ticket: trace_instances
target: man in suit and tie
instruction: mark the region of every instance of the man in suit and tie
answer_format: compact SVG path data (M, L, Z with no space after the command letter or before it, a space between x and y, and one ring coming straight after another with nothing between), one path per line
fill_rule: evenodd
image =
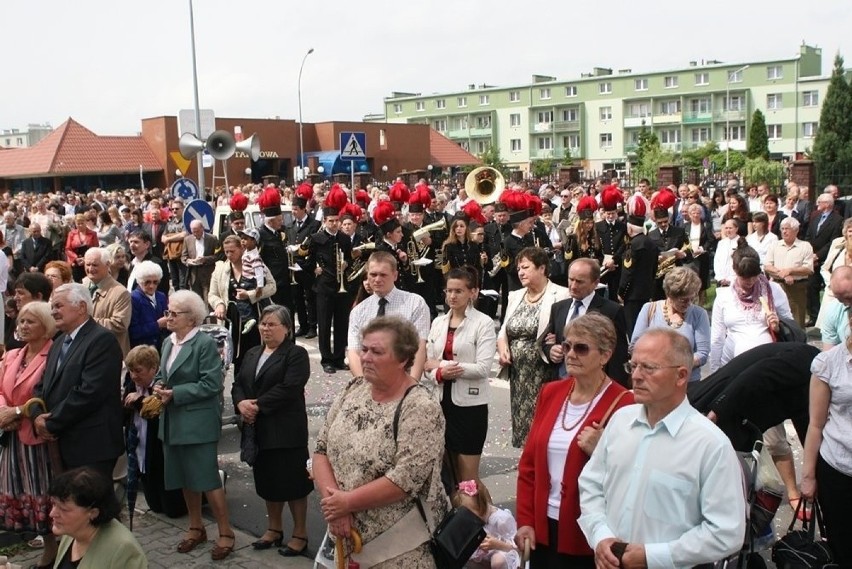
M190 290L197 293L207 303L210 282L216 261L216 254L220 244L215 237L205 232L202 222L198 220L193 220L190 225L191 234L185 237L182 255L182 261L188 268L187 284Z
M103 248L92 248L87 251L84 258L85 264L86 276L83 280L83 285L87 287L91 295L93 304L92 317L99 324L114 334L122 349L122 356L126 355L130 349L128 332L132 313L131 297L129 291L112 277L109 270L112 260L110 252Z
M569 265L568 284L571 298L554 303L551 308L550 319L542 344L543 353L553 365L553 378L561 378L565 376L564 355L562 345L564 338L564 330L568 322L579 316L592 311L598 312L612 320L616 331L616 346L605 370L608 376L626 387L630 387L630 376L623 367L628 360L628 339L624 310L622 306L595 293L600 281L601 268L596 259L586 258L577 258Z
M55 289L51 302L52 313L61 334L54 342L49 352L43 376L34 389L33 396L45 400L46 412L34 414L34 427L37 435L47 441L58 441L62 464L57 466L66 470L87 465L111 478L116 459L125 452L122 425L121 382L122 354L118 341L113 333L96 323L91 317L93 306L89 292L85 286L71 282Z
M143 228L152 238L152 252L154 256L162 259L164 254L164 246L162 240L163 235L166 229L166 224L162 220L162 213L159 206L149 209L151 222L143 224Z
M816 204L817 208L811 218L807 228L806 239L811 245L814 253L814 271L808 278L807 293L807 305L808 317L805 326L813 326L819 313L820 303L820 294L825 285L820 269L821 265L825 262L831 244L834 239L841 236L844 219L834 209L834 199L830 193L824 193L817 198Z
M21 262L23 270L29 272L44 272L45 265L54 258L52 244L50 240L42 235L41 225L32 222L29 228L30 236L23 241L21 248Z
M296 285L292 287L292 294L298 320L298 330L294 333L296 337L304 336L307 340L317 337L317 323L316 300L314 289L315 278L313 262L305 256L294 255L295 262L303 270L295 272ZM284 227L290 245L301 245L308 237L317 233L320 229L320 223L307 213L307 201L301 197L297 197L292 200L293 224Z

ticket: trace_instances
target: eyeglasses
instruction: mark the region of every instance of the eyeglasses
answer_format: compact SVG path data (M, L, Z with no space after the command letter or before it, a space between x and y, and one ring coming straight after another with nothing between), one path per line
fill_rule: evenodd
M146 280L141 282L144 285L157 285L161 282L158 280Z
M570 194L563 194L562 193L561 198L566 199L570 198L573 196Z
M275 322L267 321L262 321L259 325L259 327L264 328L270 328L279 326L283 326L283 324Z
M566 341L562 343L564 354L568 354L572 349L576 355L582 357L588 355L588 354L592 348L589 344L583 343L573 343Z
M176 317L183 314L189 314L189 312L187 311L183 311L167 310L163 312L166 317L172 317L172 316Z
M625 362L624 367L625 371L632 374L638 370L645 375L650 375L662 369L672 369L682 367L677 365L663 366L658 366L649 364L632 362Z

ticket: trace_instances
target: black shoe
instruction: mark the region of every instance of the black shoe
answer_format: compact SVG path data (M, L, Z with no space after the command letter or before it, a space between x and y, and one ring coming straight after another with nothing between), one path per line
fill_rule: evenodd
M279 530L268 529L267 531L271 533L277 534L277 537L271 541L260 539L252 543L252 547L257 550L264 550L269 549L273 546L280 547L283 541L283 532Z
M296 550L287 545L282 548L278 548L278 552L281 556L288 557L293 557L302 555L306 553L308 542L307 538L296 536L292 536L291 539L295 539L304 542L304 546L300 550Z
M334 365L328 364L326 364L322 366L324 372L329 374L333 374L336 373L337 369Z
M316 331L312 329L307 332L304 336L305 339L312 339L317 337L317 335Z
M336 369L338 370L345 371L349 371L350 367L344 363L342 361L341 363L337 363L333 364Z
M300 328L296 331L296 332L294 336L296 337L300 337L305 336L307 332L304 329Z

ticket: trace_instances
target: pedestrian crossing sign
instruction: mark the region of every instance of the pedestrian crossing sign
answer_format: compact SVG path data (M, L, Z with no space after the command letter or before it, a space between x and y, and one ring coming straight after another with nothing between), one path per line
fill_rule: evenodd
M343 159L353 160L366 158L366 138L364 132L340 132L340 157Z

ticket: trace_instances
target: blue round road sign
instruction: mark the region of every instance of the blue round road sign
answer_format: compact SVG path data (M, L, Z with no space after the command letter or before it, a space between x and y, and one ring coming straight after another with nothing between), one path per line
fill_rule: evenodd
M190 223L195 220L200 220L206 233L211 232L214 224L214 209L209 203L203 200L197 199L191 201L186 205L183 216L183 221L187 232L191 231Z
M186 201L196 200L201 197L199 189L196 183L190 179L186 178L179 178L171 185L171 195L176 198L178 197Z

